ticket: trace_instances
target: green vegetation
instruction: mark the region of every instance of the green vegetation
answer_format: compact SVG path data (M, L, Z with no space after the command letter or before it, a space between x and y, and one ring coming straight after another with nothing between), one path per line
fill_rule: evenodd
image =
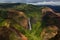
M41 11L41 7L39 7L32 5L25 4L21 4L19 5L12 5L12 7L5 6L7 7L3 8L0 8L0 26L4 26L6 22L7 22L5 18L7 18L8 14L7 16L7 10L12 9L16 10L20 10L24 12L28 18L32 18L31 17L35 19L34 20L36 20L36 22L34 23L32 23L32 30L26 30L22 27L16 23L11 19L13 21L9 21L13 23L10 25L12 25L18 30L24 34L26 36L28 36L26 37L30 40L41 40L40 36L41 30L42 32L41 22L41 18L42 16ZM16 34L12 32L10 36L10 40L18 40L15 36ZM33 21L32 19L31 20ZM14 36L14 34L15 34L15 35Z

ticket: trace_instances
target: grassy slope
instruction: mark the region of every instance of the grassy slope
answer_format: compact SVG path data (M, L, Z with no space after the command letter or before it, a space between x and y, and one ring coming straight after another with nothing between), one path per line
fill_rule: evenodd
M0 16L0 26L4 25L5 24L4 21L5 19L4 18L8 16L6 15L7 12L6 12L8 9L21 10L24 11L28 18L32 17L35 18L37 20L35 24L34 23L32 24L32 30L30 31L29 30L26 30L20 27L19 25L16 24L12 24L15 25L15 27L28 37L29 40L42 40L40 39L40 32L42 28L41 28L41 17L42 15L41 15L41 7L33 6L33 5L27 5L27 4L19 4L19 5L16 4L16 5L14 4L14 5L11 5L11 7L10 6L5 6L5 7L4 6L2 8L0 8L0 14L2 15ZM11 40L13 40L13 38ZM15 40L15 38L14 39ZM4 5L4 4L3 4ZM6 4L5 5L6 5ZM31 19L32 20L32 19Z

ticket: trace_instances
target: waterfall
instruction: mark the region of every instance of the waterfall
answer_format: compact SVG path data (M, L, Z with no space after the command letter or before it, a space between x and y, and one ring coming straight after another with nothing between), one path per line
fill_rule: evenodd
M29 30L32 30L31 25L30 18L28 18Z

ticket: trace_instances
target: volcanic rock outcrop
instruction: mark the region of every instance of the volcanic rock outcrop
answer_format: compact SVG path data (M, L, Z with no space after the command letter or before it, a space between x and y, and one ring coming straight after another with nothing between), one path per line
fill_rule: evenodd
M49 40L50 38L53 38L53 40L59 40L60 37L60 32L59 29L60 29L60 13L57 13L53 11L54 10L48 7L42 9L42 14L44 15L42 16L42 25L43 25L42 27L45 28L43 29L43 33L40 34L43 35L45 39L42 40ZM50 35L50 38L47 37L46 35L48 35L48 36ZM51 30L51 32L48 31L48 29ZM52 29L56 29L56 30L52 30ZM54 33L53 31L55 31ZM49 33L51 33L49 34ZM51 29L50 28L51 28ZM45 33L45 34L44 34ZM55 34L55 35L54 34ZM44 35L45 35L45 36ZM42 36L41 36L42 37ZM53 37L52 37L53 36ZM46 39L47 38L47 39ZM52 40L52 39L51 40Z

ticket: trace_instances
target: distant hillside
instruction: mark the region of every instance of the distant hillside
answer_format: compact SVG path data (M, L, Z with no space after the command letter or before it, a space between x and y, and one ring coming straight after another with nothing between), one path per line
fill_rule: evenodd
M36 8L45 7L49 7L53 9L54 11L59 12L60 12L60 6L56 6L48 5L34 5L30 4L18 3L0 3L0 8L14 8L14 6L23 6L24 8L24 5L28 6L28 8L31 7L35 8L38 7Z
M50 5L36 5L39 7L48 7L52 8L55 12L60 12L60 6L56 6Z
M16 6L22 4L20 3L0 3L0 7L3 8L11 7Z

